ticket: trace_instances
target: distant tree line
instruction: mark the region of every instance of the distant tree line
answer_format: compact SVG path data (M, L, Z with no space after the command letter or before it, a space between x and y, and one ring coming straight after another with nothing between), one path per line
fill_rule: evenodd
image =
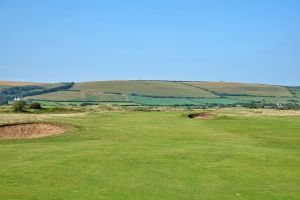
M14 99L16 97L20 97L33 96L48 93L64 90L71 88L74 84L74 82L70 82L68 83L64 83L62 84L64 85L50 88L45 88L41 86L20 86L8 88L6 88L0 91L0 105L2 105L6 104L10 101Z

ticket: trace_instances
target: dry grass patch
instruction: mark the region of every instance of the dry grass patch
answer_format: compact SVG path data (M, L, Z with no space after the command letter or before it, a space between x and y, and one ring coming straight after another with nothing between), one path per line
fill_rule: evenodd
M0 81L0 85L9 86L22 86L37 85L42 84L42 83L26 82L22 82L6 81Z

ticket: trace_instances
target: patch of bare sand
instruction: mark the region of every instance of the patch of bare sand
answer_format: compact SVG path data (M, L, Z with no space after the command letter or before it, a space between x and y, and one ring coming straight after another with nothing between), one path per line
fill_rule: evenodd
M5 139L14 139L33 138L46 137L46 136L62 134L65 130L64 126L47 123L30 123L26 124L18 124L4 125L0 126L0 138Z

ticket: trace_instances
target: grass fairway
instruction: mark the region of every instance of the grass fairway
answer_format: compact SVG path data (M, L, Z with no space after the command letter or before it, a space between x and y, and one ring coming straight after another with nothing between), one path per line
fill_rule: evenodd
M152 199L193 199L197 200L206 199L236 199L293 200L300 199L300 117L260 117L226 116L211 120L200 120L184 118L182 113L170 112L125 112L121 113L109 113L58 115L22 115L18 116L0 115L0 124L12 120L24 121L37 119L77 125L77 127L63 135L45 138L21 140L0 140L0 199L20 199L24 200L39 199L80 199L84 200L89 199L139 200Z

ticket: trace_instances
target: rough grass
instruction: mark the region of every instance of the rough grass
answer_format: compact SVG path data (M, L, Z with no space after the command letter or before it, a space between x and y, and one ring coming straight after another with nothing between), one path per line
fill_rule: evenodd
M221 117L210 120L199 120L189 119L182 113L171 112L129 113L105 113L82 115L67 115L58 118L54 115L46 120L76 125L76 128L60 136L20 141L0 141L0 199L20 199L24 200L35 199L92 199L128 199L132 200L149 199L194 199L200 200L221 199L225 200L240 199L262 199L266 200L283 199L295 200L300 198L299 182L300 176L300 162L299 158L300 148L300 117L257 117L245 116ZM33 115L23 115L18 117L12 116L11 120L32 120ZM0 116L0 123L8 118Z
M216 97L213 93L197 88L192 87L184 84L175 82L159 81L101 81L97 82L87 82L75 84L74 88L84 91L96 91L103 92L120 93L124 94L129 95L134 93L139 95L158 96L162 96L166 97L170 96L179 97Z
M242 94L246 95L263 96L276 96L280 97L282 96L291 97L293 96L291 92L285 87L259 84L234 83L227 82L187 82L187 84L197 87L207 89L214 92L221 94Z

